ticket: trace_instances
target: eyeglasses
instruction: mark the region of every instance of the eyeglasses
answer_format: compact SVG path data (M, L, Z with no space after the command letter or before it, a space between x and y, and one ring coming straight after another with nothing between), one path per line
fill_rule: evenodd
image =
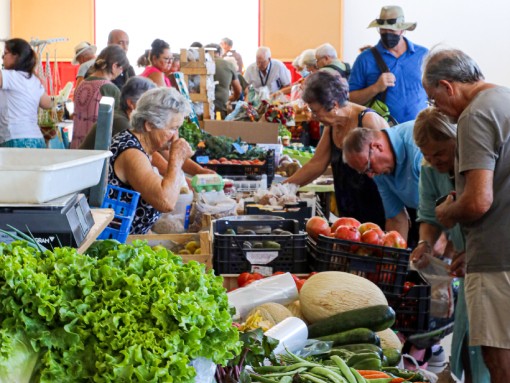
M367 161L367 165L364 171L358 173L362 175L363 175L371 173L375 173L374 172L371 166L371 160L370 158L372 154L372 149L373 148L369 147Z
M392 25L396 24L398 19L397 18L393 18L391 19L376 19L376 21L378 25L382 25L386 24L388 25Z

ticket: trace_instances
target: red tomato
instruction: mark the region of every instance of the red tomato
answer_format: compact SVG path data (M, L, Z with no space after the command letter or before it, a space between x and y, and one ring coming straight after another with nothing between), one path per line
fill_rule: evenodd
M411 289L411 288L415 286L415 283L408 281L407 280L404 284L403 289L403 293L404 295L408 293Z
M281 271L277 271L272 274L274 277L274 275L278 275L285 274L285 272Z
M252 281L263 279L265 277L262 274L258 273L253 273L251 274L252 278L251 276Z
M251 274L248 272L244 272L240 274L237 279L238 286L241 287L245 286L250 279L251 281Z
M317 240L319 235L321 234L326 236L330 236L331 230L329 224L326 219L318 216L314 216L307 221L306 226L306 231L311 238Z
M298 292L299 292L306 281L305 279L296 279L295 281Z
M331 232L335 232L338 227L344 225L348 226L352 226L356 228L358 228L361 224L359 221L354 218L348 217L341 217L336 220L333 224L331 228Z

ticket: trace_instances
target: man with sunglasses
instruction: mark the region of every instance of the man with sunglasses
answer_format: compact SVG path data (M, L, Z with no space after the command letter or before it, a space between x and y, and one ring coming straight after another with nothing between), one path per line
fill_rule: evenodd
M388 106L390 114L400 123L415 119L418 113L427 106L427 97L421 82L421 70L423 59L427 53L427 49L413 43L403 36L406 31L412 31L416 28L417 22L405 22L403 10L398 6L385 6L381 8L380 16L369 24L368 28L377 28L380 35L380 40L373 50L367 49L358 56L354 64L349 78L350 96L351 101L363 105L377 99L383 102ZM381 62L379 65L377 55Z
M413 247L417 244L418 236L418 225L415 220L419 199L419 177L423 155L413 140L413 133L414 121L407 122L390 128L379 130L363 128L355 128L346 135L343 144L343 161L360 174L365 174L372 178L376 184L382 200L386 219L385 230L397 230L408 241L408 247Z

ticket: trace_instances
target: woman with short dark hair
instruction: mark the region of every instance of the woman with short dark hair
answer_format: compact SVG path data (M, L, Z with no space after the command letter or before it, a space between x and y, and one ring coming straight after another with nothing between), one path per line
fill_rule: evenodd
M341 216L347 216L355 218L361 222L373 222L384 228L385 218L382 202L375 183L365 174L359 174L342 161L342 146L343 140L347 133L357 127L365 127L375 129L380 129L388 126L384 119L372 110L349 101L349 88L347 82L338 75L334 75L324 71L317 71L306 78L302 98L308 105L313 117L324 125L324 130L313 158L285 182L303 185L310 183L324 173L330 164L332 168L338 212Z
M4 69L0 70L0 147L46 148L46 144L38 124L38 108L50 109L52 105L51 99L47 94L40 80L34 74L37 61L36 54L27 41L17 38L6 40L4 51L2 56Z
M158 86L162 86L171 87L171 83L167 75L169 73L173 59L169 44L163 40L159 39L156 39L152 42L149 57L150 61L150 65L147 65L141 76L149 78Z
M129 63L125 51L118 45L110 45L101 51L92 67L92 74L80 83L75 92L74 99L74 117L73 134L71 144L71 148L79 148L81 144L92 127L97 120L98 116L99 100L104 96L113 97L115 101L115 108L119 107L120 91L112 81L120 75L125 69L129 67Z

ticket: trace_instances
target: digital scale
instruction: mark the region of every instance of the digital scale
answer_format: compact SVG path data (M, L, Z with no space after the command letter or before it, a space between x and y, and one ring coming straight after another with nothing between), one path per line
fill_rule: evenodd
M29 234L28 228L38 243L49 248L53 247L68 246L77 248L82 244L85 238L94 224L94 220L87 200L83 194L74 193L44 203L36 204L4 204L0 203L0 229L14 233L14 231L6 225L12 226L24 233ZM0 242L10 243L14 240L5 234L0 233Z

